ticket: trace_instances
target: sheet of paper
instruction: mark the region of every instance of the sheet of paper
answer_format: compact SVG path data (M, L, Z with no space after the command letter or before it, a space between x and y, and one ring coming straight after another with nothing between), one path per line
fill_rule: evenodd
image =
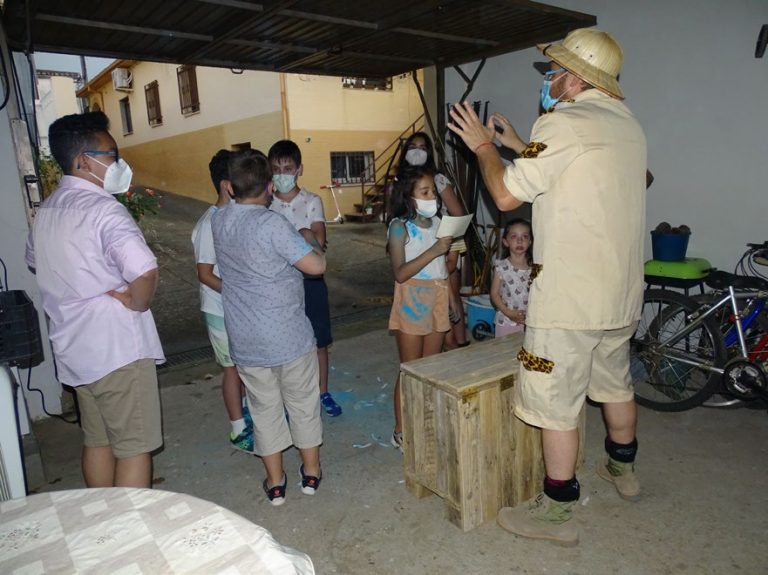
M464 239L460 237L459 239L453 240L449 249L450 252L457 252L462 253L466 252L468 248Z
M471 221L474 214L469 214L467 215L454 217L447 215L443 216L436 235L437 238L447 237L448 236L456 238L463 236Z

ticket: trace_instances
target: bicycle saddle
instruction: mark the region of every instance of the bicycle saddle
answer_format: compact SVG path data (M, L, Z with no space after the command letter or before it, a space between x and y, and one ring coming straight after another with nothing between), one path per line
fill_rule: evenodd
M731 285L734 289L753 290L768 290L768 281L762 278L751 276L742 276L733 274L723 271L716 270L711 272L704 280L707 286L716 290L725 290Z

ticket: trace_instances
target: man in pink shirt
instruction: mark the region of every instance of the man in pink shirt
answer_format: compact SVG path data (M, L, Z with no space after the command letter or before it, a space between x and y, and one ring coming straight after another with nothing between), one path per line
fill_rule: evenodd
M82 466L85 483L90 487L130 486L150 488L152 475L151 452L162 446L160 404L155 364L165 361L150 307L159 276L155 258L126 208L112 196L128 190L132 174L129 165L120 158L115 141L108 132L108 118L101 112L63 116L49 127L49 140L52 154L65 173L56 191L40 205L27 243L26 262L36 274L44 308L50 322L49 331L60 381L76 390L84 436Z

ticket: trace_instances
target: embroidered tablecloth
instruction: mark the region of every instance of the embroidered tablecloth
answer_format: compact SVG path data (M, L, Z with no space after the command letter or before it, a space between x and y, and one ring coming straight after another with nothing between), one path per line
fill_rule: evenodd
M86 489L45 493L0 503L0 574L21 575L85 573L118 575L207 574L312 575L315 571L308 556L278 543L267 530L218 505L187 495L159 490L120 488Z

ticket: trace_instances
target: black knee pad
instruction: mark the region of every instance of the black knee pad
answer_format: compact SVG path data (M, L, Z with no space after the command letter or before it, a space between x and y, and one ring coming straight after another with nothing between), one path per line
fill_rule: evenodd
M550 498L559 502L566 502L577 501L580 497L580 485L578 481L575 477L566 481L561 481L553 480L545 476L544 485L544 493Z
M632 463L635 459L638 447L638 443L636 437L630 444L621 444L611 441L609 437L606 437L605 442L605 449L611 459L624 463Z

